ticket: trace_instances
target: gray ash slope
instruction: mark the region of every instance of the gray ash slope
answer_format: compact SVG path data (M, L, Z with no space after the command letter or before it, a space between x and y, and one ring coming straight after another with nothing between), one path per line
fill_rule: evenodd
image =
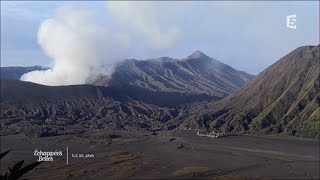
M117 86L130 85L157 91L174 92L186 92L200 94L204 93L218 97L223 98L236 91L248 81L255 77L242 71L239 71L217 60L211 58L200 51L196 51L185 59L180 60L164 57L156 59L142 60L129 59L120 64L115 70L111 77L102 76L94 81L92 84L106 86Z
M28 82L13 80L1 79L1 128L1 135L5 135L18 133L35 134L42 134L41 130L50 128L52 132L46 135L58 135L64 133L67 125L68 127L68 132L74 134L106 129L111 130L132 130L138 128L148 130L166 128L166 122L179 114L179 109L185 105L196 101L213 100L216 98L208 95L198 95L187 93L163 92L156 92L136 87L101 87L89 85L57 86L45 86Z
M294 50L266 69L235 93L217 102L205 103L190 106L183 114L185 114L174 121L177 123L183 123L184 126L212 130L216 130L243 133L276 134L281 133L302 137L319 138L320 114L320 81L319 75L320 71L319 56L320 47L319 46L303 46Z

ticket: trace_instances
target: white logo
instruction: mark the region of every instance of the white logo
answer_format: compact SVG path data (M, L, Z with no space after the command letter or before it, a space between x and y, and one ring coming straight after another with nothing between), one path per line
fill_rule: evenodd
M38 156L37 162L38 161L53 161L53 157L56 156L62 156L62 151L56 151L58 150L51 152L39 151L36 149L34 152L34 156Z
M296 14L292 14L294 15L288 15L287 18L286 24L287 28L296 29Z

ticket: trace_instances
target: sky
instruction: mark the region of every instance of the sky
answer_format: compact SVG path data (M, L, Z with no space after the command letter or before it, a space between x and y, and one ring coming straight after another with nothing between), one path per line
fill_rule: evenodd
M1 1L1 67L8 66L31 66L35 65L48 66L57 66L57 62L66 66L75 64L61 62L74 57L68 54L77 53L75 47L69 52L52 48L56 46L66 47L88 42L95 48L104 47L98 52L99 56L106 56L106 59L117 58L123 58L148 59L166 56L179 59L183 59L196 50L200 50L209 56L235 68L255 75L297 47L304 45L319 45L319 1L294 1L248 2L232 1L215 2L205 1L201 2L189 1L165 2L107 2L99 1L93 2L77 1ZM296 29L286 28L286 16L296 14ZM79 30L63 32L62 36L55 33L64 28L64 22L72 23L67 27L84 28L86 31ZM70 32L78 33L78 37L86 39L82 41L69 41L65 46L63 37L68 38ZM107 35L95 35L94 40L87 38L89 32L101 31ZM89 54L86 61L85 66L89 65L93 54ZM101 64L101 57L95 58L91 62ZM87 23L91 24L94 28L86 29ZM88 18L85 12L89 12L90 20L81 20ZM55 22L48 25L48 19ZM115 61L106 60L111 64ZM79 48L86 49L87 45ZM80 9L82 13L77 13ZM74 20L78 24L73 24ZM104 41L100 40L100 36Z

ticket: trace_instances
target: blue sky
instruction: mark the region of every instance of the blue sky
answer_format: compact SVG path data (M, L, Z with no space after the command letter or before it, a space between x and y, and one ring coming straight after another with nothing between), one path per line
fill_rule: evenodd
M315 1L290 2L286 1L280 2L276 1L268 2L190 2L150 2L145 6L135 4L131 2L126 6L121 7L101 1L95 2L63 2L47 1L43 2L37 1L30 2L22 1L1 1L1 66L26 66L37 65L48 66L53 62L43 51L37 40L37 33L42 22L47 19L53 17L56 9L65 6L71 6L75 8L90 11L96 22L110 31L124 33L130 37L130 45L123 57L128 58L144 59L165 56L181 59L198 50L235 68L253 74L257 74L283 56L300 45L314 45L319 44L319 2ZM287 29L286 24L286 15L297 14L297 29ZM141 18L142 23L133 23Z

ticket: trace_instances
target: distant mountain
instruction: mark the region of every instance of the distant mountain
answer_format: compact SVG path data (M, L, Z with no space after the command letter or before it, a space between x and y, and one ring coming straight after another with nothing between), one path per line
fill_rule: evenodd
M17 67L12 66L14 67L1 67L0 70L1 74L1 78L17 80L20 80L21 76L26 73L33 71L40 70L46 70L49 68L39 66L21 67L15 66Z
M118 86L129 85L157 91L174 92L186 92L200 94L207 94L222 98L236 91L248 81L255 77L242 71L236 70L229 66L209 57L200 51L196 51L185 59L179 60L173 59L168 57L164 57L156 59L142 60L137 60L133 59L127 60L120 64L115 70L111 77L102 76L90 83L95 85L110 86Z
M188 127L234 132L250 133L271 134L283 133L295 136L306 137L319 137L320 117L320 80L319 75L320 71L319 56L320 46L304 46L294 50L266 69L237 92L218 102L204 103L190 106L183 114L185 114L174 121L179 122Z
M129 59L119 64L116 68L112 76L100 76L96 79L87 81L87 84L90 84L100 86L111 86L113 87L128 86L128 85L147 89L157 91L202 94L207 94L216 97L223 98L236 91L254 76L242 71L239 71L219 61L209 57L200 51L196 51L184 59L180 60L164 57L155 59L141 60ZM20 77L25 73L36 70L45 70L49 68L37 66L30 67L1 67L1 78L20 80Z
M200 51L196 51L185 59L179 60L167 57L145 60L138 60L132 59L126 60L118 65L111 77L109 76L100 76L96 79L88 81L88 84L103 86L109 86L116 87L129 85L156 91L175 92L202 94L206 94L221 98L225 97L239 89L242 86L249 80L255 76L236 70L229 66L209 57ZM49 68L38 66L33 66L29 67L1 67L1 78L20 80L20 77L25 73L37 70L45 70Z

